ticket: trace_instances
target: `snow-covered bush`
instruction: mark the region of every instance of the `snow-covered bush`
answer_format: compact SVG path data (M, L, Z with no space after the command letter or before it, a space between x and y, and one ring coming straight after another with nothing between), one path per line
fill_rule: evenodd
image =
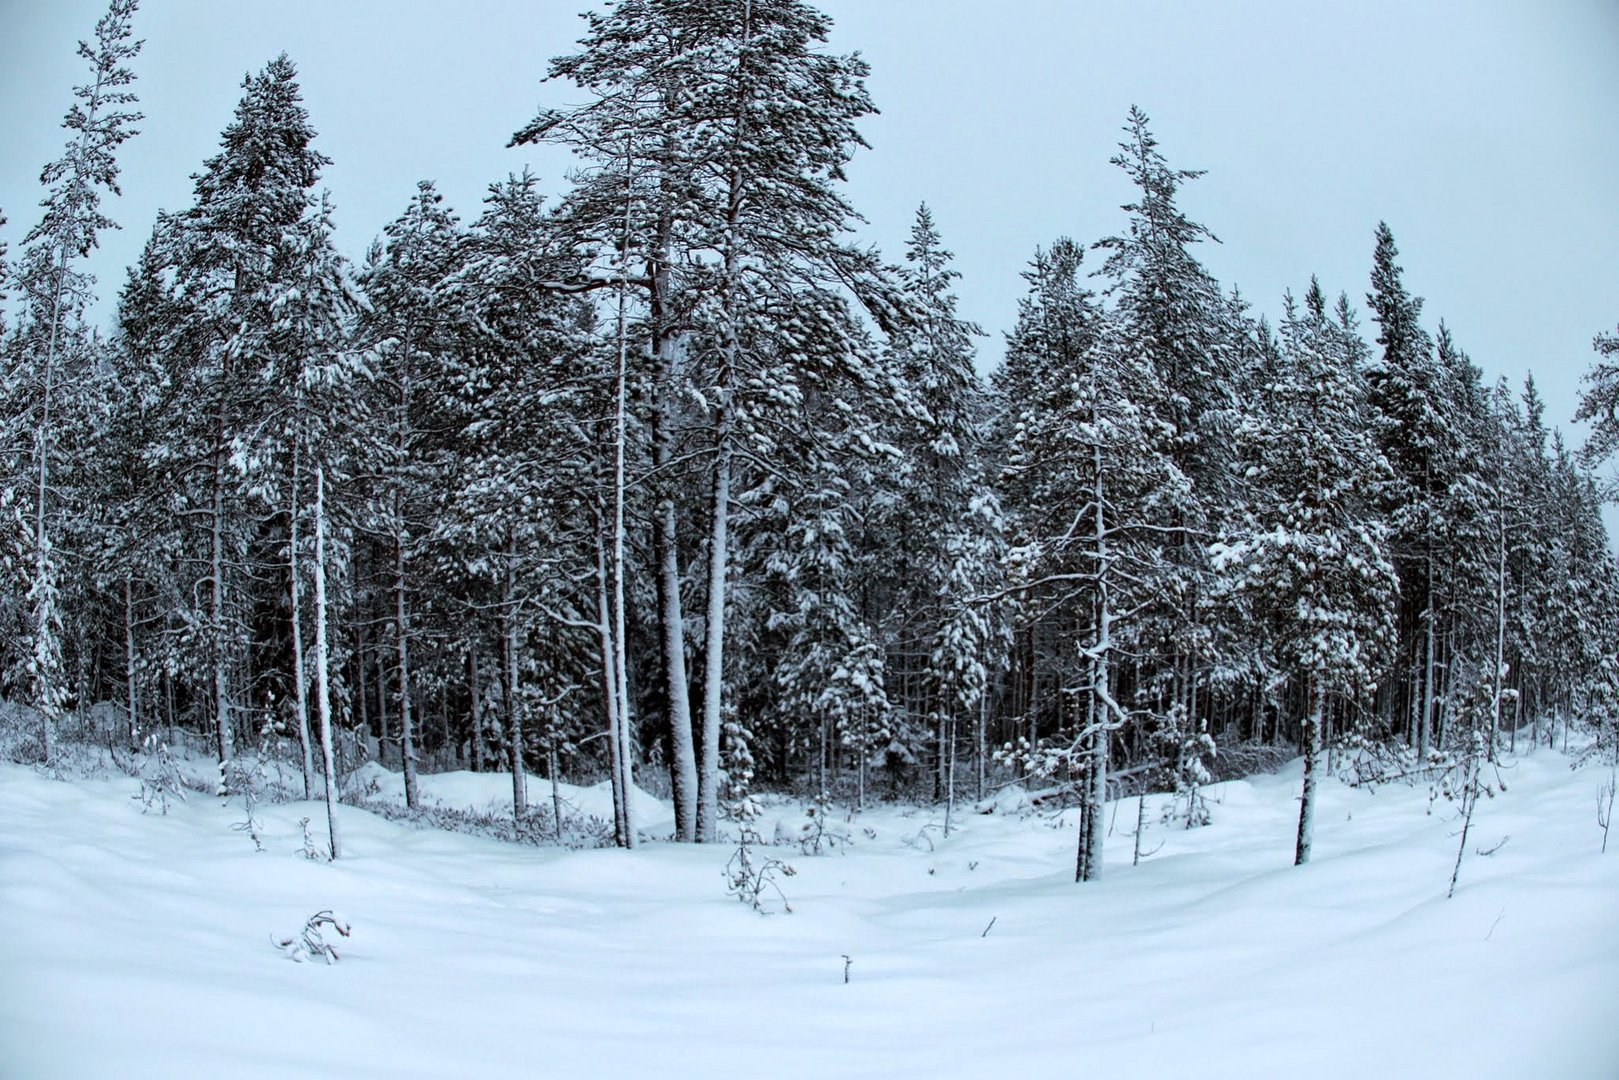
M161 740L154 732L145 739L145 757L138 767L140 789L132 798L142 803L144 812L149 812L155 805L164 815L168 813L170 798L185 802L185 779L166 741Z
M804 855L818 855L849 845L852 841L848 831L837 826L834 821L833 801L830 794L823 791L806 809L806 821L800 826L798 844Z
M763 842L757 830L763 805L749 791L753 770L753 758L749 746L750 734L744 726L733 719L724 726L727 800L724 810L727 818L738 826L738 846L728 861L724 872L728 892L760 914L771 914L779 903L780 911L791 913L791 906L777 878L793 876L796 872L792 866L773 856L763 855L756 850Z

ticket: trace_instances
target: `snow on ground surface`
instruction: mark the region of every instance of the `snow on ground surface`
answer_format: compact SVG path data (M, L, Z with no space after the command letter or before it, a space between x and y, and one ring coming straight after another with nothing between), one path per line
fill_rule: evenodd
M266 852L230 827L243 813L199 794L164 815L142 812L131 779L55 782L25 768L0 765L0 1077L187 1077L866 1076L1619 1077L1619 841L1603 856L1593 810L1606 773L1540 750L1507 773L1509 792L1479 809L1473 848L1511 838L1491 857L1469 856L1456 898L1444 899L1456 837L1447 806L1425 816L1426 791L1400 787L1371 793L1325 784L1311 866L1290 867L1299 767L1215 788L1214 825L1189 833L1154 824L1142 866L1129 866L1133 799L1118 812L1103 882L1072 883L1074 824L1008 813L969 815L946 841L932 812L882 807L855 818L846 852L812 857L776 848L799 872L782 882L795 913L761 917L725 894L721 871L731 849L651 843L636 852L551 850L423 829L344 807L345 859L330 865L302 859L299 817L325 821L317 803L259 806ZM354 925L340 964L291 963L270 944L322 908L334 908ZM507 797L509 778L463 774L422 778L425 796L479 810ZM570 789L581 811L601 813L602 789ZM668 809L645 807L649 829L667 829ZM533 779L530 799L549 799L549 785Z

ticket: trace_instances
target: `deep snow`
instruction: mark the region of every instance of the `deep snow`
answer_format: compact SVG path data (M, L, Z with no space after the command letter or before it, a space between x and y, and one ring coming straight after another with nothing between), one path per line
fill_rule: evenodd
M1018 813L964 814L947 841L935 813L883 807L841 824L854 842L828 856L772 848L799 871L782 882L795 913L761 917L726 895L721 871L732 849L651 843L636 852L539 849L413 827L343 807L345 858L332 865L302 859L299 817L325 820L317 803L259 806L266 852L229 827L244 814L205 796L143 815L131 779L54 782L26 768L0 765L0 1074L11 1079L80 1077L889 1076L1619 1077L1619 846L1602 856L1594 804L1606 774L1542 749L1510 769L1507 793L1479 808L1471 847L1507 842L1492 856L1469 855L1455 899L1444 899L1457 833L1448 806L1425 815L1426 789L1323 787L1313 863L1290 867L1299 768L1215 787L1214 824L1191 832L1152 822L1142 866L1129 865L1134 799L1118 810L1103 882L1073 884L1073 824ZM271 945L321 908L334 908L354 925L340 964L291 963ZM426 797L480 809L510 798L506 776L422 776ZM579 811L603 813L606 788L568 790ZM645 797L642 827L668 831L669 810ZM772 810L790 831L803 812L783 805ZM530 801L549 800L549 784L532 778Z

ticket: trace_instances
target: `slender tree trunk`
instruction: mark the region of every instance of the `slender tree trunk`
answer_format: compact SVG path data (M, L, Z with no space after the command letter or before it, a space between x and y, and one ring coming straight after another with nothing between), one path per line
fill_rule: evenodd
M1106 806L1110 725L1121 711L1111 693L1111 628L1112 622L1110 569L1112 558L1107 537L1105 487L1101 449L1093 449L1094 486L1092 495L1094 539L1097 566L1096 599L1097 622L1095 643L1090 651L1092 686L1088 703L1090 742L1085 792L1082 799L1079 850L1077 857L1076 881L1098 881L1102 875L1105 831L1101 826Z
M1322 696L1312 681L1309 714L1304 727L1304 772L1294 865L1302 865L1309 861L1312 847L1317 785L1317 768L1321 745L1321 730L1323 705Z
M468 682L470 701L470 752L472 760L473 772L480 773L484 772L484 763L482 739L482 713L480 695L480 685L477 650L477 638L475 634L469 645L468 662Z
M132 585L131 577L126 574L124 584L125 648L128 735L132 746L138 746L141 738L139 708L138 678Z
M220 771L219 788L220 794L227 793L226 766L231 756L231 728L225 633L223 528L226 413L225 404L221 399L217 424L213 469L211 540L210 625L214 699L216 748Z
M721 404L713 479L703 705L701 766L700 770L697 828L699 842L711 842L715 839L718 815L719 753L722 722L724 636L728 569L728 534L731 474L730 426L729 401Z
M506 566L502 586L502 649L503 683L507 715L508 763L512 777L514 820L519 819L527 813L526 778L523 753L525 737L519 700L519 678L515 576L516 544L515 533L508 533Z
M619 841L625 848L635 848L637 840L631 799L633 792L633 750L627 668L627 646L625 526L628 374L628 330L627 313L628 267L626 261L620 264L617 312L617 365L615 385L615 405L611 561L607 567L611 624L610 634L611 684L615 700L610 738L614 740L615 793L622 802L623 834ZM626 258L629 248L630 206L626 201L623 233ZM633 173L633 144L626 145L626 173Z
M341 847L336 808L338 797L336 773L334 762L329 677L328 613L326 578L324 495L324 469L317 465L316 476L314 588L315 617L315 663L316 701L329 832L330 856L333 861L340 856Z
M619 734L621 722L619 689L617 685L617 646L613 640L614 624L605 540L598 529L596 546L597 566L597 615L602 671L602 686L610 750L611 779L614 797L615 838L620 847L634 847L635 837L629 797L629 787L625 780L624 743Z
M989 704L989 694L987 684L981 694L975 733L975 801L982 801L985 795L987 756L987 724Z
M560 757L554 741L547 747L547 767L549 775L553 805L555 836L559 845L564 844L563 819L563 801L560 789Z
M299 511L297 493L299 466L299 447L295 438L292 469L289 514L289 588L293 669L294 699L303 777L304 795L305 800L313 797L313 759L309 721L302 633L298 549L298 521Z
M654 525L654 556L658 569L658 611L671 749L670 771L676 822L676 839L682 842L695 841L698 788L697 769L686 658L676 500L670 488L673 479L667 473L674 456L671 408L674 395L672 341L658 341L651 437L654 472L659 476L659 492ZM661 305L654 295L654 322L661 319Z
M409 656L409 626L407 616L407 585L403 536L396 536L394 589L395 599L396 655L399 702L399 719L402 766L407 807L414 809L418 804L418 793L414 734L413 701Z

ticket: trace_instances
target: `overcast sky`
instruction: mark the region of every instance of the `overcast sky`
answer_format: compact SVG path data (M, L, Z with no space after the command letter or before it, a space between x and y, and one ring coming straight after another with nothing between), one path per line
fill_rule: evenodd
M980 368L997 363L1033 248L1063 234L1088 242L1121 229L1129 187L1108 161L1129 105L1144 107L1172 165L1209 171L1184 191L1184 207L1225 242L1202 251L1210 270L1274 318L1285 286L1301 292L1313 272L1330 292L1365 297L1375 223L1386 218L1400 246L1407 284L1491 377L1535 371L1558 422L1572 414L1579 378L1592 362L1591 336L1619 324L1619 0L1204 3L1174 0L822 0L836 22L831 48L862 52L874 68L869 86L882 112L863 126L869 144L851 167L851 199L870 221L863 234L896 259L917 203L928 201L962 272L962 312L987 328ZM105 297L115 293L159 209L189 205L190 176L215 149L246 74L285 49L297 64L337 210L340 246L355 257L402 207L419 178L433 178L464 218L475 216L487 184L531 164L548 190L561 191L567 161L546 150L504 148L538 104L579 100L577 92L540 84L548 57L571 50L586 0L275 0L144 0L136 31L148 42L136 65L145 124L122 155L124 196L107 207L125 229L105 238L95 263ZM103 0L0 0L0 206L12 221L1 233L16 246L36 216L38 169L60 152L70 87L84 76L73 49L106 7Z

